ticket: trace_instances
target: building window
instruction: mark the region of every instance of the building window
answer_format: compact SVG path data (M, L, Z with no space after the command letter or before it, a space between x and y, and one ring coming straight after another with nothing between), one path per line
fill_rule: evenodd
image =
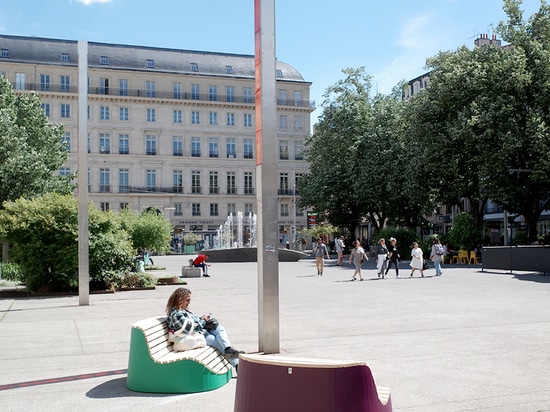
M173 136L173 156L183 156L183 138L180 136Z
M174 211L174 216L181 216L183 215L182 208L182 203L174 203L175 210Z
M109 202L100 202L100 208L103 212L107 212L111 209L110 208Z
M173 83L173 98L176 99L182 99L183 97L182 88L182 84L180 83Z
M201 172L199 171L192 171L191 174L191 190L192 194L200 194L201 192L201 181L200 183L201 177Z
M154 68L155 66L154 60L152 59L146 59L146 67L149 68Z
M218 216L219 214L218 208L218 204L216 203L211 203L210 206L210 216Z
M301 105L302 107L302 92L300 91L294 91L294 106L300 107Z
M253 173L251 172L244 172L244 194L246 195L250 195L254 194L253 183Z
M181 170L174 170L173 173L173 192L176 193L182 193L183 191L183 171Z
M280 211L281 217L288 217L289 215L289 205L287 204L281 204Z
M209 124L212 125L217 125L218 123L218 121L217 112L209 112Z
M279 178L279 194L282 195L287 195L291 194L289 190L289 174L285 172L284 173L280 173Z
M119 119L122 121L128 121L129 119L129 108L125 107L120 107L119 110Z
M226 86L226 101L229 102L235 102L235 87L233 86Z
M109 93L109 79L105 78L100 78L99 94L106 95L110 94Z
M283 129L288 129L288 116L286 115L280 115L279 118L279 128L285 130Z
M156 109L153 109L147 108L146 115L146 121L149 122L155 122L156 120Z
M16 81L15 82L15 89L18 90L25 90L26 88L26 74L24 73L16 73L15 76Z
M252 159L253 157L253 140L251 139L244 139L244 158L248 159Z
M128 84L129 84L127 79L120 79L119 82L119 95L122 96L128 96Z
M200 113L197 111L192 111L191 114L191 123L194 124L200 124Z
M200 138L198 137L192 137L191 140L191 156L194 157L201 157L201 151Z
M154 192L156 188L156 170L152 169L147 169L146 172L146 183L147 191L150 191Z
M227 216L233 215L234 217L236 213L236 205L234 203L230 203L228 204L227 205Z
M182 122L182 111L180 110L174 110L173 113L173 122L177 124L181 124Z
M60 170L59 175L62 176L66 176L70 175L71 172L69 167L61 167Z
M66 132L62 138L62 142L68 152L72 151L71 150L71 139L70 132Z
M209 157L219 157L219 148L218 139L216 138L209 138Z
M99 191L102 193L106 193L110 192L110 173L109 169L104 168L100 168L99 173L100 171L100 186Z
M289 160L289 142L286 140L282 140L279 144L279 159L282 160Z
M192 216L201 216L201 212L200 203L192 203Z
M277 78L281 78L283 77L283 73L282 70L278 69L276 71L276 76Z
M70 62L70 57L69 53L61 53L61 61L64 62Z
M191 99L194 100L200 100L200 85L198 84L191 84Z
M279 90L279 94L278 103L280 105L286 105L287 103L287 91L285 90Z
M128 193L129 191L129 169L125 168L123 169L119 169L119 192L122 193Z
M70 118L70 105L68 104L61 103L61 107L60 116L62 118Z
M100 64L103 65L108 65L109 63L109 58L106 56L100 56Z
M210 85L209 88L209 101L217 101L217 93L218 93L216 85Z
M228 65L225 66L226 70L226 74L233 74L234 72L234 70L232 66Z
M2 48L1 50L0 57L5 58L9 58L9 49Z
M243 90L243 102L246 103L253 103L252 88L246 87L244 87Z
M119 134L119 154L129 154L129 135L127 134Z
M45 116L49 118L50 116L50 104L48 103L43 103L42 102L41 107L44 112Z
M227 138L226 141L226 150L227 158L235 158L236 156L236 139L234 138Z
M303 128L303 117L301 116L295 116L294 121L294 126L295 130L302 130Z
M303 156L304 147L304 143L301 141L296 141L294 145L294 150L295 160L304 160L304 154Z
M233 113L227 113L227 126L235 126L235 114Z
M209 194L219 194L218 177L218 172L216 171L210 171L209 174Z
M109 120L110 118L110 108L107 106L100 106L100 120Z
M119 210L124 210L129 208L129 204L126 202L120 202L119 205Z
M253 208L253 204L251 203L245 203L244 206L244 213L245 215L249 215L250 213L254 213Z
M66 75L61 75L60 78L60 91L63 92L70 92L70 76Z
M156 97L156 82L154 81L146 81L146 97L148 97L152 98Z
M103 154L109 154L110 152L110 135L106 133L100 133L99 135L100 153Z
M252 127L252 115L250 114L245 113L244 116L244 127Z
M194 71L198 71L199 69L199 67L197 63L191 63L191 70Z
M43 91L50 91L50 75L46 74L41 74L40 77L40 90Z
M236 172L227 172L226 177L227 186L226 191L227 189L227 194L236 194Z
M146 135L146 154L149 155L156 155L157 153L157 139L156 135Z

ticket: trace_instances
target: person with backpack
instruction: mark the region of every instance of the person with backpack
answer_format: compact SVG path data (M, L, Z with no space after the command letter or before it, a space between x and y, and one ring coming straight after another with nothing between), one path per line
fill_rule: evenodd
M445 251L443 246L438 238L434 238L432 247L430 255L430 259L434 262L435 270L436 271L435 276L439 276L442 275L441 265L442 261Z

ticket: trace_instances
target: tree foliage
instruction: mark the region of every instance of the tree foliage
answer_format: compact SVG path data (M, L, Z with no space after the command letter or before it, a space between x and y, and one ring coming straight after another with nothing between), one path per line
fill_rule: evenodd
M320 218L338 227L345 227L353 234L360 223L368 219L376 228L383 226L389 219L407 224L419 221L427 199L423 191L418 190L422 183L409 179L409 170L402 167L410 153L401 133L402 127L400 121L401 93L398 87L389 95L373 94L370 76L365 73L364 68L342 70L346 77L327 89L321 117L314 134L306 140L306 158L310 164L310 171L297 183L300 194L299 207L312 207L320 213Z
M10 254L10 259L21 267L24 274L27 288L32 292L45 285L56 290L75 290L78 285L78 202L72 195L47 194L31 199L20 198L15 201L4 203L4 210L0 210L0 239L8 241L13 245ZM89 211L89 261L90 283L101 288L111 272L123 272L131 268L133 255L128 234L122 228L118 219L111 213L102 212L90 204Z
M55 174L67 159L67 151L62 142L63 126L50 124L41 107L41 102L39 96L33 93L16 94L5 76L0 76L0 208L4 201L17 199L21 197L28 197L48 192L71 193L74 189L69 183L72 176L60 176Z
M162 253L168 252L169 248L170 237L173 227L171 221L162 215L154 211L145 211L141 213L127 209L120 212L120 217L124 229L129 233L133 248L136 251L140 249Z

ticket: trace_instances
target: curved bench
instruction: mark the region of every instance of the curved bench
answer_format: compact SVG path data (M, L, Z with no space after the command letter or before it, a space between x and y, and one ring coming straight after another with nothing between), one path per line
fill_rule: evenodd
M234 412L280 411L291 412L313 411L318 412L334 412L338 411L355 412L392 412L390 389L376 386L370 368L363 362L309 359L284 357L269 355L242 355L239 359L239 376L237 381Z
M168 340L168 329L165 316L147 318L132 325L127 378L127 388L134 391L160 393L186 393L201 392L216 389L227 383L232 377L232 366L217 349L209 346L202 348L180 352L173 351L173 345Z

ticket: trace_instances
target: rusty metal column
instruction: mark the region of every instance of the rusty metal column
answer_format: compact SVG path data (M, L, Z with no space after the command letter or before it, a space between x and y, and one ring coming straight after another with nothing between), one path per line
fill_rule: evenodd
M256 144L257 164L256 170L258 230L258 248L257 252L258 274L259 351L266 353L279 353L279 285L278 262L278 218L276 145L277 141L276 126L276 87L275 64L276 60L275 49L275 0L255 0L255 95Z
M79 278L78 282L79 288L79 305L89 305L89 250L88 227L88 166L87 162L88 128L87 120L88 106L88 43L85 41L78 41L78 148L78 174L77 178L78 188L78 256Z

